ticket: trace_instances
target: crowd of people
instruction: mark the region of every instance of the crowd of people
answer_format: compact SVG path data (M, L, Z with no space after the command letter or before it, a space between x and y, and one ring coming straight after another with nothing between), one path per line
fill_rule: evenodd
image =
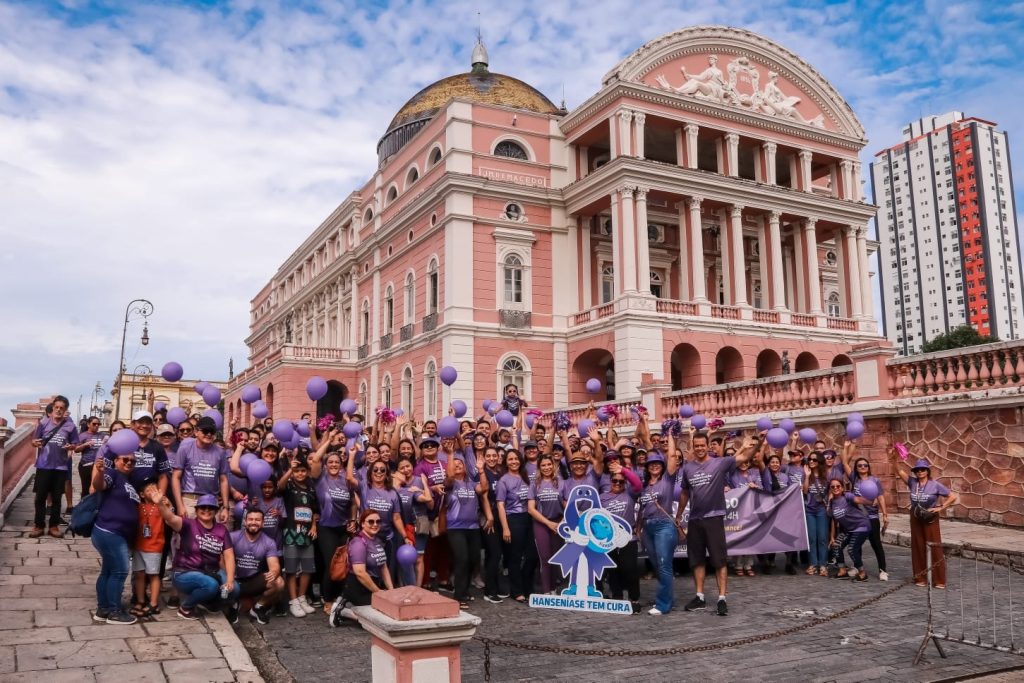
M201 610L223 608L234 623L244 608L252 619L265 624L274 615L304 618L322 609L334 627L378 591L408 584L448 592L466 609L477 596L491 603L526 603L531 592L554 593L564 586L548 562L563 544L558 528L575 487L588 484L599 492L601 505L633 526L633 539L610 554L614 564L597 587L605 597L629 600L640 614L640 580L646 576L656 581L655 598L647 613L658 616L675 608L675 577L688 561L675 557L677 545L685 542L695 589L684 610L706 610L705 581L708 566L715 573L717 614L728 615L727 579L775 572L776 555L727 556L725 492L743 486L773 496L793 486L801 487L809 547L785 552L785 573L868 581L862 546L872 547L879 580L888 580L882 536L890 513L884 495L862 496L861 486L873 492L885 490L853 442L845 441L836 452L823 442L773 449L763 433L652 430L642 410L628 438L613 430L556 428L525 418L525 405L510 385L505 405L515 407L515 424L502 428L489 413L460 421L459 434L443 439L434 420L418 421L383 411L355 437L346 436L345 423L364 421L360 414L297 418L311 429L295 448L287 448L273 434L271 417L251 425L219 425L210 417L194 415L176 425L167 424L166 410L137 410L129 424L112 423L110 433L131 428L140 439L135 453L114 455L91 419L82 434L67 416L67 399L58 396L36 430L35 526L29 536L42 537L49 509L49 535L61 536L60 506L76 452L83 491L99 493L99 507L91 538L102 559L94 620L125 625L175 606L181 619L197 619ZM938 516L958 498L934 479L926 460L907 468L893 456L894 469L911 492L914 571L920 584L927 541L939 539ZM351 569L342 581L333 580L330 568L339 548L346 548ZM245 461L264 460L265 481L249 481ZM132 574L130 605L121 604L125 585ZM169 569L170 593L162 602L161 583ZM941 588L945 578L937 571L933 583Z

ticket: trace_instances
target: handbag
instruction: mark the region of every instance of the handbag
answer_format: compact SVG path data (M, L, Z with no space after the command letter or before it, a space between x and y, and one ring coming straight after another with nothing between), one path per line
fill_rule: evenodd
M90 537L102 502L103 492L94 492L81 499L72 512L68 528L73 536Z
M938 518L938 513L933 512L921 505L913 504L911 508L911 515L923 523L928 524L932 522Z
M329 574L331 580L337 582L344 581L348 576L350 569L349 548L347 543L338 547L335 551L330 561Z

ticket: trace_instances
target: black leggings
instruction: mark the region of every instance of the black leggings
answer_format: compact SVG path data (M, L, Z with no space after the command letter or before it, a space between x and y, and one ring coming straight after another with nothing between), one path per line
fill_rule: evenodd
M503 551L506 561L512 597L526 596L533 590L534 578L538 560L537 554L532 532L532 519L527 513L507 514L511 541L503 544Z
M489 533L483 530L480 531L485 558L484 574L485 594L491 596L497 596L500 590L499 581L501 573L501 564L503 548L502 537L500 531L500 525L496 525L494 529Z
M89 494L90 490L94 463L90 463L88 464L79 464L78 469L81 485L81 493L80 498L83 498Z
M36 528L43 528L46 520L46 512L47 498L50 497L50 506L49 527L58 527L62 521L61 514L61 505L65 490L65 484L69 472L65 469L40 469L36 471L34 488L35 494L34 503L35 507L34 524Z
M635 602L639 601L639 578L638 555L638 544L636 540L631 540L626 546L614 550L609 553L609 557L618 565L610 571L607 576L613 599L622 599L624 592L628 594L629 600Z
M452 556L454 579L454 599L461 602L468 598L470 578L474 567L478 564L480 555L480 535L478 529L467 530L448 528L447 534Z
M879 518L872 518L869 520L871 526L868 538L869 543L877 560L878 568L880 572L886 571L886 561L884 547L881 538L881 526Z
M330 579L330 569L331 561L337 548L348 542L349 533L345 527L331 527L318 525L317 537L316 542L323 560L323 567L321 575L321 596L324 601L334 601L342 592L345 582L335 582Z
M366 606L371 604L372 594L352 572L345 581L344 596L346 601L354 606ZM383 589L385 586L382 579L372 579L377 587ZM381 569L386 572L386 567Z

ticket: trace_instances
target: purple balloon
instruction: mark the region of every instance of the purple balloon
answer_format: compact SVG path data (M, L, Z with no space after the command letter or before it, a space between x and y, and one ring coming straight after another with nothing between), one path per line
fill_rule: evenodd
M239 468L242 472L246 472L249 465L260 457L252 453L245 453L240 456L239 463ZM243 488L238 490L244 490Z
M488 413L493 416L502 409L500 401L492 400L487 410Z
M269 410L263 401L257 401L253 406L251 413L253 417L258 419L262 419L266 418L269 414Z
M695 429L700 430L705 428L707 424L707 420L705 416L698 414L692 416L690 420L691 424Z
M791 418L785 418L779 421L779 428L780 428L787 432L787 434L792 434L796 429L796 424Z
M458 419L452 416L446 416L437 422L437 434L441 439L454 438L458 435L460 427Z
M328 392L328 384L322 377L314 376L309 378L306 385L306 393L310 400L317 401L325 396Z
M584 418L577 423L577 431L581 437L586 437L592 429L596 426L594 422L590 419Z
M110 436L106 443L108 450L118 456L126 455L134 453L139 448L140 442L138 435L132 429L123 429Z
M187 412L182 407L173 407L168 410L167 417L167 422L173 426L176 427L188 418Z
M404 415L404 409L400 407L393 409L394 416L396 417L400 417Z
M352 399L346 399L341 402L339 408L343 415L352 415L356 413L358 408L356 402Z
M342 428L344 435L350 439L355 439L361 435L363 431L363 427L362 423L354 421L348 421Z
M418 553L414 545L403 544L396 550L396 558L399 564L404 567L409 567L414 566L418 558Z
M525 424L528 429L533 429L536 423L536 419L535 415L531 414L527 414L525 417Z
M602 384L600 380L596 378L592 378L587 380L586 385L586 389L588 393L593 394L599 394L602 388Z
M294 433L294 427L290 421L282 419L278 419L273 423L272 432L277 439L283 443L290 441Z
M171 361L165 364L161 370L161 375L165 381L172 382L178 382L183 376L183 368L179 363Z
M166 403L162 401L157 401L154 405L154 410L156 411L160 411L166 409Z
M482 404L483 411L485 412L489 412L490 404L491 406L492 400L490 399L485 399Z
M241 519L245 513L246 506L247 500L243 499L244 500L237 501L233 509L233 514L236 519ZM245 490L243 489L237 489L240 490Z
M217 406L220 403L222 395L220 390L213 386L208 386L202 393L203 400L208 406L213 407Z
M466 403L462 400L456 399L451 402L451 407L453 411L456 418L462 418L468 412L468 407Z
M261 459L257 459L251 463L245 471L247 479L255 486L260 486L272 476L273 472L273 468L271 464Z
M310 436L310 426L308 420L301 420L296 424L295 429L296 433L301 437L305 438Z
M603 422L608 422L609 416L605 408L602 406L597 409L596 414L598 421Z
M773 423L771 419L767 417L760 417L756 422L756 428L758 432L770 430L773 426Z
M782 448L786 446L789 440L789 433L783 427L777 427L769 430L766 436L766 440L771 447L776 448Z
M203 391L211 385L207 382L201 381L194 385L194 389L198 395L202 395Z
M249 489L249 484L248 480L229 472L228 475L228 482L230 487L240 492L248 493ZM242 470L244 473L245 469L243 466Z
M858 412L852 412L847 417L847 423L854 422L858 422L864 424L865 420L862 414Z
M861 422L849 422L846 427L846 434L847 438L854 440L862 436L865 431L865 425Z
M443 384L450 387L457 380L458 374L455 368L451 366L445 366L439 371L439 376Z
M860 496L869 500L874 500L881 494L877 483L872 479L868 479L864 480L861 480L856 483L856 486Z
M223 427L223 417L221 413L214 408L208 408L202 412L202 416L206 417L210 417L214 422L218 430Z
M251 404L261 399L261 391L259 387L255 385L249 384L243 387L240 393L240 397L243 402L247 404Z
M495 420L499 426L507 428L512 426L515 421L515 417L507 410L500 410L495 415Z
M815 430L811 428L803 428L799 430L799 437L802 443L807 444L813 444L817 439L817 435Z
M684 404L679 407L678 412L679 416L684 419L688 419L694 416L695 412L694 408L688 404Z
M283 444L286 449L293 450L299 447L301 443L301 437L297 432L293 432L292 437L287 442Z

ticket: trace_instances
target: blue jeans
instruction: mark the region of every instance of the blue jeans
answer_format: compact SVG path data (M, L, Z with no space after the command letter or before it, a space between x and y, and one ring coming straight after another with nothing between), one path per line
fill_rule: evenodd
M101 558L101 569L96 581L97 604L99 609L111 612L123 611L121 599L125 583L130 572L131 563L128 542L119 535L94 526L91 536L92 543Z
M656 593L655 607L663 613L668 613L672 609L674 602L674 587L673 560L674 550L678 543L678 533L675 525L670 519L645 519L643 530L650 560L657 574L658 586Z
M822 567L827 564L828 554L829 521L825 512L822 510L815 513L805 511L808 535L810 566L815 567Z
M224 570L219 570L217 578L198 571L172 572L172 583L181 596L181 605L188 609L194 608L197 604L210 602L220 597L221 586L226 582L226 575ZM232 601L237 600L240 593L240 587L236 580L228 599Z

